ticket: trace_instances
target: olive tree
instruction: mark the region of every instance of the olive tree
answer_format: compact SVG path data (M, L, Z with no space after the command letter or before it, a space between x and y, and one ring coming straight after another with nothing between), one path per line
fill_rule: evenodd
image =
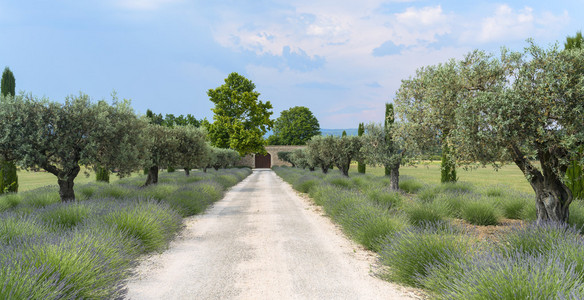
M366 133L363 137L363 146L361 150L366 163L372 165L383 166L387 169L389 169L390 187L393 190L399 190L399 169L402 164L406 162L407 157L405 156L406 152L402 142L394 137L400 128L395 123L389 128L383 125L374 123L370 123L365 126ZM392 136L391 140L388 136Z
M280 151L276 153L279 160L290 163L293 166L291 167L295 167L295 163L292 159L291 157L292 153L291 151Z
M0 103L0 135L4 138L0 139L0 152L5 157L11 157L21 166L27 169L43 169L57 177L61 201L75 201L74 182L83 165L92 168L98 165L119 170L119 176L127 175L139 166L144 152L142 148L143 144L142 135L145 122L138 119L126 100L120 102L115 99L111 106L103 100L93 104L87 95L81 94L77 96L68 96L63 103L51 102L46 99L37 99L30 95L20 95Z
M327 136L313 136L307 143L306 152L306 156L309 164L315 167L319 166L325 175L334 163L335 159L336 141L334 137L330 135Z
M459 104L460 94L464 91L461 80L459 64L454 59L446 63L421 68L417 70L415 76L403 81L396 94L395 101L398 118L404 122L405 128L404 134L409 144L408 148L427 151L436 147L437 143L442 147L441 182L449 182L456 181L456 164L454 160L456 150L450 140L450 134L456 126L455 112Z
M297 167L305 169L305 168L309 168L310 171L314 171L316 166L313 161L309 159L308 154L307 155L308 151L305 147L300 149L296 149L292 151L291 158L295 165Z
M522 171L535 192L538 222L549 220L567 222L569 217L569 206L573 198L570 190L564 182L566 172L571 160L578 156L577 150L584 145L584 123L581 116L584 111L584 69L583 50L560 51L556 45L546 50L532 43L524 52L514 52L502 51L501 59L494 59L490 56L480 52L472 52L461 62L465 91L460 99L462 105L456 108L457 127L453 132L453 140L457 145L457 156L467 161L479 161L484 164L493 163L507 154Z
M212 167L215 162L216 158L216 156L214 150L216 148L212 147L207 141L203 150L202 154L201 159L197 165L198 168L203 170L206 174L208 168Z
M350 165L352 160L360 158L360 152L362 145L361 137L357 136L346 136L338 137L334 138L335 142L333 154L333 161L334 163L344 176L349 176L349 171Z
M172 129L178 141L177 151L179 155L178 164L183 166L186 176L190 176L190 170L195 167L200 165L208 150L205 140L205 132L201 129L195 127L191 125L186 126L177 126Z
M234 166L242 158L237 151L231 149L217 148L213 148L213 157L214 155L212 166L215 170L219 170L221 168L225 169L226 168Z
M153 184L157 184L158 180L159 168L174 165L179 162L181 157L179 151L179 139L174 128L164 126L155 124L149 124L145 131L148 144L147 153L150 155L146 161L145 167L148 171L148 175L144 187Z

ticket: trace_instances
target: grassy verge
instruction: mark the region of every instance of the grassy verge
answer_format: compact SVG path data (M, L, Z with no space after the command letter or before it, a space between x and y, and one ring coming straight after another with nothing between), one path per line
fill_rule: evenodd
M579 233L583 226L584 205L578 201L570 207L574 217L570 221L574 226L553 223L536 226L530 222L535 216L533 196L501 185L474 185L469 182L438 185L418 180L410 175L402 176L402 187L408 194L396 193L388 190L389 180L383 176L352 173L350 178L342 178L336 170L326 175L294 168L280 167L274 169L277 174L298 190L309 194L351 238L379 254L382 262L388 266L389 271L383 275L386 279L424 289L435 299L581 299L584 295L584 241ZM500 232L488 239L480 238L477 230L499 223L502 219L523 219L527 225Z
M457 168L457 175L460 182L467 182L480 188L485 187L498 185L507 187L526 194L534 194L533 190L518 167L512 164L502 166L497 172L492 167L488 166L484 168L481 167L474 169L465 170L461 168ZM404 175L413 177L422 182L429 184L440 184L440 161L432 161L420 165L412 166L404 166L400 167L400 175ZM367 166L367 174L382 176L384 175L384 168L381 167ZM353 173L357 174L357 167L355 163L350 170Z
M19 183L19 192L22 192L32 190L39 188L48 186L57 185L57 180L56 176L50 173L43 171L32 171L20 170L17 172ZM75 185L77 186L95 182L95 172L90 169L82 168L81 172L75 179ZM114 174L110 174L110 182L114 183L121 179ZM134 178L142 176L142 173L133 173L130 178Z
M240 181L252 172L248 169L231 169L218 171L194 172L188 178L182 173L161 173L160 184L143 188L138 187L145 181L141 176L120 180L114 184L94 183L77 186L78 201L71 203L60 203L56 187L48 187L0 197L0 299L112 299L119 297L125 280L129 276L131 267L140 254L164 250L180 228L184 217L202 212L210 204L220 199L226 189Z

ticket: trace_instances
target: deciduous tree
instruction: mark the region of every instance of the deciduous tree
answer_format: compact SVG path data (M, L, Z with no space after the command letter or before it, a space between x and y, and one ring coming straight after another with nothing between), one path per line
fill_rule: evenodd
M267 143L277 145L304 145L313 136L320 135L320 126L318 121L316 118L308 108L301 106L296 106L286 110L282 111L280 117L275 122L273 131L273 135L269 139Z
M209 138L213 146L221 148L228 148L235 149L241 156L251 153L265 153L264 142L264 134L272 128L274 121L270 120L272 106L269 101L263 102L259 100L260 93L255 90L255 84L250 80L236 73L231 73L225 80L226 83L214 89L210 89L207 93L211 101L216 105L212 110L215 114L213 119L214 123L207 123Z

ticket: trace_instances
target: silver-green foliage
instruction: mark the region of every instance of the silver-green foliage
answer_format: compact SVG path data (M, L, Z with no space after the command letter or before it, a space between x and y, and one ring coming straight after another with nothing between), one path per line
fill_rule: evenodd
M452 61L434 68L428 68L428 74L403 82L396 101L407 126L401 135L405 140L421 149L430 142L441 140L450 146L452 156L459 162L476 162L498 166L498 162L511 159L523 172L536 193L537 220L567 221L572 195L564 181L566 171L578 148L584 145L584 122L580 121L584 109L584 67L583 52L580 48L561 52L556 45L546 49L531 43L523 52L513 52L503 49L499 59L480 51L473 51L460 61Z
M104 101L92 103L88 95L68 96L63 103L51 102L47 99L37 99L33 95L21 95L5 98L0 103L0 155L16 161L23 167L33 169L40 168L57 176L60 187L60 194L63 201L74 200L73 181L78 174L82 165L92 168L97 165L110 169L117 168L120 175L128 174L136 168L144 152L142 148L142 133L145 123L136 117L128 101L118 101L115 95L111 105Z
M351 136L337 137L328 135L330 136L314 136L307 144L306 153L308 165L319 166L325 175L333 165L337 166L341 171L344 176L348 176L348 171L352 160L360 158L360 151L362 144L361 137L355 136Z

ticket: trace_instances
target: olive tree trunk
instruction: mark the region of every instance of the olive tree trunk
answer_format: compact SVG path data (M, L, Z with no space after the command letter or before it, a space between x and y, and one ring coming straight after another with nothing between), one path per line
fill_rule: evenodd
M398 163L393 165L392 165L390 169L391 170L390 175L390 189L396 191L400 190L399 189L399 170L400 164Z
M70 170L58 170L55 166L49 165L43 167L46 171L58 177L59 193L61 202L66 202L75 201L74 180L80 171L80 167L77 166Z
M184 167L184 169L186 176L190 176L190 168L188 167Z
M75 200L75 193L73 188L74 186L74 178L68 178L66 179L58 179L59 190L59 194L62 202L76 201Z
M158 180L159 167L157 166L153 166L148 169L148 175L145 184L142 186L147 186L153 184L157 184Z
M558 159L551 153L544 151L538 151L538 155L542 171L538 170L525 156L518 147L511 147L513 159L516 164L523 172L536 194L536 203L537 223L548 221L553 221L567 223L569 218L569 206L573 200L573 196L568 186L564 184L556 172L554 172L551 166L558 163Z

